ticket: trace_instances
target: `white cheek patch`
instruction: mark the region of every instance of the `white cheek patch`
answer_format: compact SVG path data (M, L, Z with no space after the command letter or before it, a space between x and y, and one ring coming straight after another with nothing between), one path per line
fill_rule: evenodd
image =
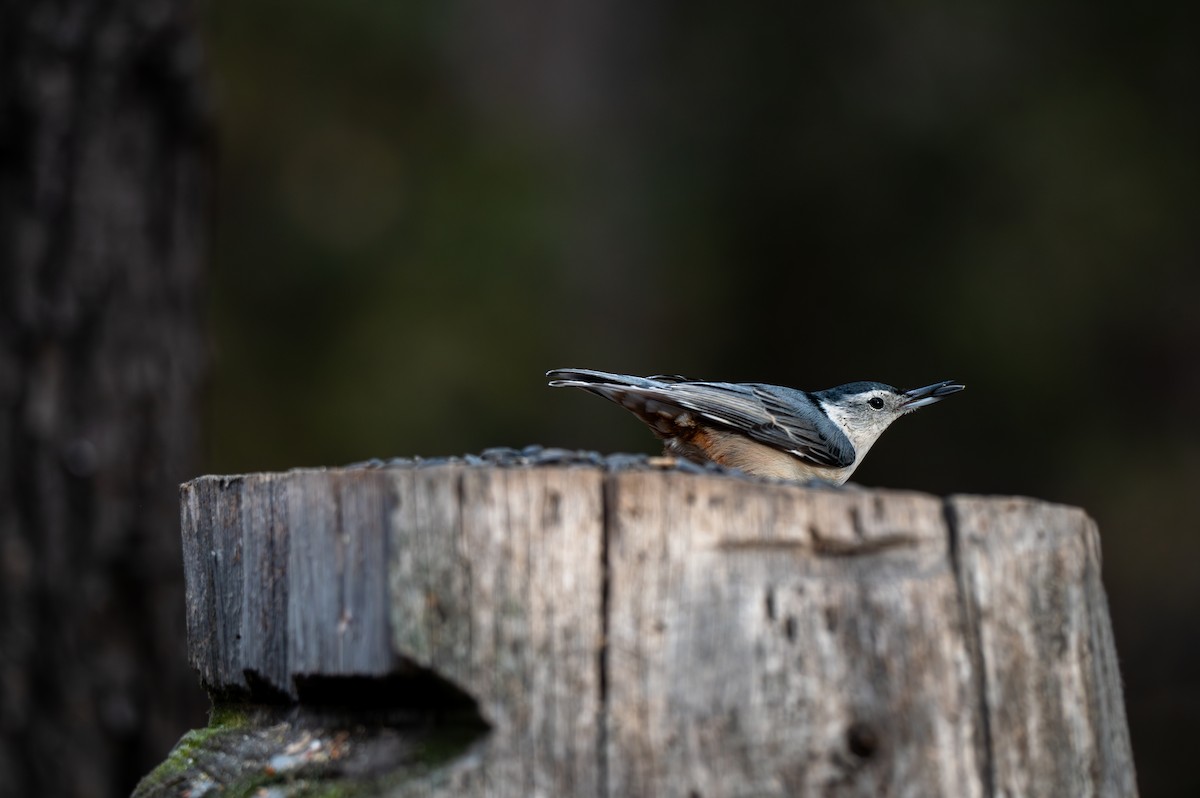
M824 409L829 417L850 440L856 453L856 462L860 461L886 428L890 425L891 418L883 417L883 411L872 411L882 414L877 418L867 417L863 419L838 407L826 405ZM859 423L851 423L857 418ZM867 423L863 424L864 419Z
M857 449L857 437L848 421L848 415L839 407L826 405L824 408L828 416L847 436Z

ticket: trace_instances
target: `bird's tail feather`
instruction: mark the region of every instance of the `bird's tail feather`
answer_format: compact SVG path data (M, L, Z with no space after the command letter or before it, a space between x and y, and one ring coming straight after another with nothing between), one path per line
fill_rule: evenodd
M668 376L648 378L584 369L555 369L546 373L551 378L549 385L555 387L577 387L619 404L639 417L661 438L668 439L677 436L680 431L680 425L689 415L689 411L675 400L674 384L684 381L682 377Z
M550 378L549 385L553 387L602 387L606 386L626 388L635 388L652 389L661 386L661 381L647 378L587 369L562 368L548 371L546 376Z

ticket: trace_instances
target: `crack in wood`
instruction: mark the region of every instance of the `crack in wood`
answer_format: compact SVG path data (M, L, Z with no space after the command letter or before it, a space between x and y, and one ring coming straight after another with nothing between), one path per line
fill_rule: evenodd
M941 502L948 538L947 544L950 563L955 575L955 584L964 640L971 663L975 684L976 707L979 717L981 740L976 743L976 751L979 758L980 780L985 797L995 796L995 777L990 710L988 698L988 682L984 659L982 633L976 610L972 605L967 580L966 568L962 556L959 522L955 508L948 497Z
M611 536L618 517L617 509L617 480L608 477L601 484L601 518L600 533L601 537L600 556L600 637L597 650L597 672L598 695L597 718L597 781L599 795L609 795L608 735L609 703L609 639L611 600Z
M899 548L914 547L920 544L920 540L914 536L899 534L853 541L846 541L820 537L810 528L811 540L781 539L720 539L715 546L722 551L787 551L806 552L819 556L840 558L845 557L868 556Z

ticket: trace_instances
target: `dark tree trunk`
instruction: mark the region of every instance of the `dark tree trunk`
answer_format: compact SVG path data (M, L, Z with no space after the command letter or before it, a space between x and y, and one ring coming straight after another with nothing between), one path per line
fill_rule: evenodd
M203 722L204 697L186 663L176 484L194 473L198 447L198 390L206 359L201 327L202 278L207 228L209 129L195 10L185 0L0 0L0 795L109 796L126 794L186 728Z

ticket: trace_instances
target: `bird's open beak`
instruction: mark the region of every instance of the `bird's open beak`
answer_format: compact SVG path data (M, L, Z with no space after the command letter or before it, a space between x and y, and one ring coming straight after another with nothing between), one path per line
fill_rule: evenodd
M965 385L952 381L945 381L907 391L903 394L904 398L900 405L903 410L910 411L938 402L946 396L964 389Z

